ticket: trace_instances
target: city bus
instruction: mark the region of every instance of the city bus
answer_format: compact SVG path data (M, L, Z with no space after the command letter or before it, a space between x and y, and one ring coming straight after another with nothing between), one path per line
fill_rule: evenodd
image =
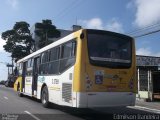
M79 30L74 32L65 37L58 40L21 59L17 63L17 67L19 72L19 76L15 84L14 88L18 93L19 96L25 95L29 96L34 97L41 100L43 106L47 108L51 102L58 105L80 108L104 107L123 106L134 106L137 90L136 70L135 51L135 47L134 38L121 34L103 30L83 29Z

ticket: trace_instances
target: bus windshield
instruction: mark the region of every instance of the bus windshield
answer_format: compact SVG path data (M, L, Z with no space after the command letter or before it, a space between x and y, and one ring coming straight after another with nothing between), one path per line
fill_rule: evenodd
M90 62L95 65L101 66L114 67L130 67L131 63L131 52L132 54L131 47L132 49L131 42L131 38L129 37L123 37L122 35L118 36L116 33L116 35L109 33L111 34L107 34L107 32L104 34L98 33L89 33L88 36L88 47Z

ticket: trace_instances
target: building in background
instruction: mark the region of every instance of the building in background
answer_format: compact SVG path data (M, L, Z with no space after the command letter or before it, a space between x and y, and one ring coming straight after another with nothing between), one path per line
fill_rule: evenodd
M71 29L72 30L57 29L60 31L61 35L59 38L53 38L47 39L52 41L53 41L53 42L58 40L59 39L60 39L72 33L73 32L74 32L81 29L82 27L78 25L73 25ZM30 30L31 32L31 34L34 41L35 39L35 43L33 47L34 47L34 50L38 50L39 49L38 44L40 38L36 35L35 31L37 30L35 29L39 29L34 26L36 25L33 25Z
M137 55L136 57L137 65L137 71L138 87L138 92L137 97L140 98L152 101L156 99L160 99L160 57L146 56L141 56Z

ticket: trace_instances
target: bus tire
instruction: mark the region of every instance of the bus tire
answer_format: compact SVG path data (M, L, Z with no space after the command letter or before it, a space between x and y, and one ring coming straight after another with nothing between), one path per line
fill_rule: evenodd
M41 96L41 100L43 107L48 108L49 106L49 101L48 90L47 86L44 86L42 90Z
M20 87L18 83L17 89L18 95L19 97L23 97L23 95L20 91Z

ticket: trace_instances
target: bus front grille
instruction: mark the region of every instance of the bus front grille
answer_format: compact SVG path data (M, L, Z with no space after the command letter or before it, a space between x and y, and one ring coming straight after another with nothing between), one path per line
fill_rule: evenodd
M63 83L62 86L62 99L66 102L71 102L72 98L72 85L68 83Z

